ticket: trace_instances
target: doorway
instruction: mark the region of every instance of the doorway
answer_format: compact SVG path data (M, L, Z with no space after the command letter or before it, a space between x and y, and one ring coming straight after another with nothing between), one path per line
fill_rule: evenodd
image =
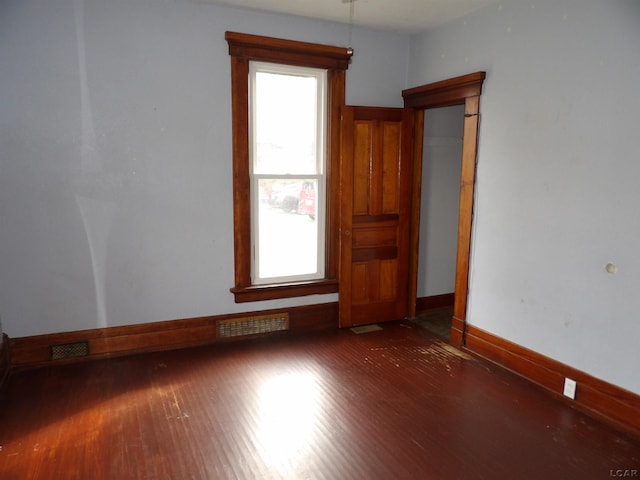
M468 295L469 266L477 152L479 117L480 113L479 102L483 83L486 76L485 72L474 73L402 91L405 107L413 109L415 130L421 134L414 135L413 160L412 210L410 241L410 292L409 315L415 317L418 286L419 252L422 180L424 141L425 110L459 105L464 108L458 217L456 248L455 282L453 308L451 319L451 344L459 348L464 346L466 327L466 315Z
M454 300L460 191L462 148L464 121L464 104L430 109L425 111L424 116L422 171L422 186L421 190L416 310L416 322L449 342Z

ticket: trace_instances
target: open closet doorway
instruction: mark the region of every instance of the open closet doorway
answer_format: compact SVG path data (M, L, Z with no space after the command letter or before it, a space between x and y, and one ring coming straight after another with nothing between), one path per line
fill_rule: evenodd
M457 234L456 241L455 282L450 340L452 345L460 348L464 346L466 327L466 316L468 293L469 266L477 152L480 96L486 72L477 72L470 74L406 90L403 93L405 108L414 109L414 127L412 206L410 241L409 316L415 316L418 291L418 280L420 249L420 219L421 215L424 138L425 115L426 111L443 107L459 106L463 108L463 124L462 135Z
M457 246L457 236L460 200L460 185L462 165L462 148L464 121L464 104L425 110L424 118L423 146L417 281L416 320L424 327L450 342L454 300Z

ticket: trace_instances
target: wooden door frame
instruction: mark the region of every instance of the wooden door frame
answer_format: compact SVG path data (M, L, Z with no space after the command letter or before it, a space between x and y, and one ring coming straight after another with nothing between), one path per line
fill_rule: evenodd
M424 120L424 110L434 108L458 105L464 105L464 122L458 229L454 308L452 317L451 340L452 345L461 348L465 343L469 269L477 156L478 130L480 112L479 103L483 82L486 76L486 72L476 72L470 74L402 91L405 108L411 108L414 112L413 181L411 192L412 209L410 235L409 316L414 317L416 312L420 213Z

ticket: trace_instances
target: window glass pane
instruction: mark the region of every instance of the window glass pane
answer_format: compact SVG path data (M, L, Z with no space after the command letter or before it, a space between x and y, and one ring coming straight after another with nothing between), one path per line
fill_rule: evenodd
M270 284L319 279L324 278L324 217L325 181L323 176L326 96L326 70L256 62L250 62L251 90L251 155L252 241L253 247L252 284Z
M318 79L314 76L295 75L257 71L255 75L254 104L254 173L289 174L315 174L317 170L317 156L320 139L317 124L319 119L318 104Z
M322 238L318 229L318 182L316 178L293 179L280 178L258 179L259 199L257 229L257 267L256 283L271 283L275 280L281 280L285 277L296 276L296 279L309 279L322 277L324 259L318 257L323 251Z

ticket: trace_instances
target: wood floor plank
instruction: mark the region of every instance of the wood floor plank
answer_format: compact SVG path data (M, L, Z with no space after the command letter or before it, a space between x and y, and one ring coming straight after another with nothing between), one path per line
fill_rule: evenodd
M327 332L305 337L279 337L16 372L9 377L0 394L0 478L8 480L135 479L316 479L320 480L455 479L609 479L620 471L640 476L640 440L582 414L509 372L459 351L413 322L384 324L383 330L359 335L349 331Z

